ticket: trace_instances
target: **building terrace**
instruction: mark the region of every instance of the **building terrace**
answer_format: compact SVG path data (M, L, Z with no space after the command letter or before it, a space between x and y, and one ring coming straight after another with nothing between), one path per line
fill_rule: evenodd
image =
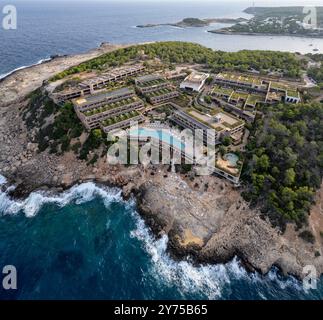
M252 108L254 110L256 107L258 103L262 103L265 102L266 97L262 95L252 94L250 94L247 99L245 104L245 108Z
M118 116L109 118L104 120L100 124L101 129L106 133L119 129L125 128L130 126L132 122L143 122L145 119L143 115L137 111L131 111Z
M98 95L94 95L90 96L84 101L86 99L79 99L73 100L74 106L75 111L79 118L87 129L90 130L99 127L101 122L111 117L115 117L127 112L136 111L141 109L145 106L144 102L135 95L133 90L126 88L115 90L116 91L102 93Z
M145 70L145 68L142 64L139 64L135 65L125 66L123 67L114 69L106 73L102 73L102 74L96 77L83 81L80 85L83 88L90 88L94 90L101 88L112 82L120 81L121 80L127 77L133 76Z
M149 87L157 85L166 82L166 79L159 75L155 75L154 74L150 75L146 75L139 77L138 76L135 80L136 85L143 88L145 87Z
M82 112L97 108L109 103L115 102L126 99L130 98L135 97L135 93L134 90L125 87L120 89L110 91L106 91L95 94L85 97L78 98L73 100L73 104L77 109L78 110Z
M215 78L215 82L221 84L229 84L231 85L244 87L257 90L267 90L268 88L268 84L263 81L262 79L255 77L247 75L236 74L232 73L219 73Z
M105 87L108 84L112 82L116 82L128 77L136 75L144 71L145 67L140 64L136 64L110 70L111 71L102 74L95 77L90 78L83 81L73 88L69 88L68 90L64 90L60 92L52 94L54 100L59 103L96 93L95 91Z
M135 79L136 89L152 104L157 104L162 103L175 98L179 96L179 93L172 84L163 77L159 75L147 75Z
M249 94L247 93L235 91L230 97L228 101L231 102L239 103L240 102L246 102L249 96Z
M269 98L265 100L265 102L272 103L283 100L289 103L299 103L301 100L298 90L297 86L290 83L275 81L244 75L229 73L220 73L215 77L215 82L217 85L211 93L216 96L225 98L226 101L233 100L234 103L236 103L240 100L236 94L232 94L228 98L229 91L224 91L231 87L247 91L254 94L266 94ZM276 92L277 93L281 93L280 99L271 94ZM222 85L226 88L221 88Z
M200 92L205 84L206 80L208 79L210 75L206 73L194 72L193 72L189 75L188 75L180 85L180 88L184 90Z
M175 111L171 117L171 120L185 128L191 129L192 130L199 129L203 130L204 138L205 142L211 140L207 140L207 137L211 137L216 143L220 140L223 135L232 135L242 131L244 128L245 122L221 110L214 111L212 115L203 113L195 109L192 108L187 110L179 110ZM214 130L214 135L211 134L212 129Z
M227 88L216 85L212 90L211 93L211 95L215 95L221 97L222 97L227 100L229 100L231 96L234 92L234 90L230 88Z

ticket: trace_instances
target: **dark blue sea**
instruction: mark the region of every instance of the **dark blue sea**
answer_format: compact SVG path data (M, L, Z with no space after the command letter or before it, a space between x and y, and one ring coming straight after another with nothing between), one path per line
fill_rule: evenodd
M151 41L178 40L196 42L211 48L227 51L235 51L247 49L277 50L299 52L312 52L314 48L323 53L323 39L310 39L291 37L234 36L211 34L206 31L223 27L225 25L217 24L203 28L178 28L167 26L145 29L135 28L139 24L177 22L187 17L207 18L222 17L251 17L241 12L246 8L252 5L252 1L244 0L239 1L211 0L142 0L81 0L0 0L0 23L3 16L1 12L5 4L15 4L18 13L17 30L3 30L0 26L0 77L19 67L31 65L57 54L67 54L83 52L98 46L101 42L122 43L134 43ZM308 1L294 0L286 0L283 5L308 4ZM270 1L261 0L256 2L256 5L268 5ZM281 6L281 1L273 0L273 4ZM321 0L312 0L311 4L320 4Z
M214 265L194 266L190 261L174 262L166 252L168 238L155 239L137 212L135 200L123 201L120 190L99 186L92 183L86 183L75 187L59 195L51 195L44 193L33 193L26 200L18 202L10 200L4 192L0 193L0 266L15 265L18 275L17 290L9 292L0 288L0 299L280 299L323 299L323 282L319 283L318 289L307 292L303 291L302 283L291 277L283 278L275 268L268 275L248 274L237 259L225 265ZM5 181L0 176L0 183Z
M18 289L9 293L0 287L0 299L297 299L323 299L323 282L319 283L318 290L304 292L301 283L291 277L285 279L274 269L266 276L247 273L237 259L225 265L194 266L189 261L175 262L166 254L167 238L156 240L145 225L136 211L135 201L122 201L120 190L105 188L87 183L55 196L37 193L31 194L26 200L19 202L11 201L4 192L0 193L0 272L5 265L15 265L18 272ZM209 28L186 28L160 27L152 29L141 29L134 27L138 24L178 21L186 17L235 17L244 16L242 10L250 5L249 1L232 3L217 1L153 1L142 3L135 1L106 2L86 1L22 1L10 0L10 4L16 4L18 12L18 29L9 31L0 30L0 75L6 74L17 68L34 64L53 55L83 52L97 46L102 42L123 43L132 43L161 40L182 40L196 42L215 49L234 51L245 49L263 49L311 52L314 47L323 52L323 40L286 37L250 37L215 35L206 32ZM0 0L0 8L8 2ZM216 24L210 28L218 28L222 25ZM5 180L0 176L0 183Z

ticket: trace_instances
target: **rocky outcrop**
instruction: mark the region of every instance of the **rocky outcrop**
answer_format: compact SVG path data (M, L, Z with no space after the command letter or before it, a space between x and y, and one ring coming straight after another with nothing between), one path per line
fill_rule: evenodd
M19 70L6 78L0 81L0 108L12 103L18 102L31 92L36 89L42 86L43 82L58 73L83 62L103 54L127 46L125 45L114 45L106 43L103 43L100 47L83 54L67 56L58 56L47 62L27 68Z
M124 197L137 196L138 209L156 235L169 234L169 250L174 257L180 259L190 255L198 262L225 262L238 255L250 269L255 269L265 273L274 265L278 266L286 273L291 273L300 277L304 276L302 272L305 265L314 265L319 273L323 273L323 243L321 233L323 229L322 187L310 217L310 228L316 237L315 243L308 243L301 239L293 225L289 225L286 232L282 234L271 226L269 222L262 220L257 210L251 210L241 197L239 190L234 189L230 184L216 177L198 177L193 174L185 175L170 173L165 167L111 166L106 163L105 157L101 157L95 166L89 165L84 161L79 160L72 151L59 156L45 152L39 153L36 145L33 140L34 132L27 128L21 116L21 110L26 107L26 102L22 101L0 108L0 173L8 178L9 182L17 186L11 196L18 197L25 197L32 191L41 188L54 188L59 191L81 182L94 181L122 188ZM3 91L6 101L12 101L12 90L16 90L18 73L8 78L0 84L0 96ZM29 76L33 76L37 70L30 68L26 73L30 72ZM60 71L62 67L53 66L51 72ZM24 88L22 94L28 89ZM37 80L34 85L38 85Z
M175 175L170 175L165 179L156 179L145 183L139 188L138 208L156 234L168 233L169 237L169 248L173 256L182 258L188 255L194 257L195 261L203 263L223 263L229 261L236 256L240 257L249 269L267 273L273 265L277 266L286 274L293 274L300 278L304 277L303 268L308 265L312 265L316 267L318 274L323 272L322 244L320 238L313 244L307 243L299 237L292 224L288 226L286 233L282 234L278 229L274 229L268 221L261 219L259 213L255 210L251 210L248 205L241 197L239 192L226 183L216 178L207 181L208 187L207 191L203 188L205 177L194 179L194 185L199 185L201 189L196 190L186 181ZM323 221L323 211L320 217Z

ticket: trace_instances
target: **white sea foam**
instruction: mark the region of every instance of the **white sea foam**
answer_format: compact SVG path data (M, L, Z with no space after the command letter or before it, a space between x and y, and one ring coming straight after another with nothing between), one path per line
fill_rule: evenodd
M73 202L77 204L81 204L92 200L97 197L102 199L106 207L109 207L113 202L123 202L126 209L126 211L130 212L136 223L136 228L131 233L131 237L140 240L147 253L151 256L152 268L150 275L163 285L170 287L176 287L180 292L183 298L194 293L205 297L209 299L219 299L224 295L224 291L232 291L231 285L233 280L240 280L247 281L253 288L257 288L269 286L275 282L282 291L291 288L300 291L302 290L300 283L295 279L291 277L285 278L280 277L276 270L271 270L267 276L262 276L258 274L249 274L242 266L238 259L235 259L229 263L225 264L196 266L189 261L184 261L178 262L171 259L166 250L168 241L167 235L156 240L149 229L145 224L143 220L135 210L135 199L124 202L121 196L121 190L117 189L98 186L91 182L78 185L58 195L53 195L47 192L37 192L31 193L27 199L19 201L12 200L8 197L7 192L0 192L0 214L15 214L22 211L28 217L34 217L44 204L49 203L55 204L61 207ZM267 290L258 292L259 297L265 299ZM6 179L0 175L0 185L6 183Z
M6 183L7 181L7 179L3 176L0 174L0 186Z
M166 251L168 239L166 235L156 241L149 230L145 225L144 221L140 218L138 214L134 212L134 216L136 220L136 229L131 232L131 236L138 239L142 242L145 249L149 254L151 256L154 270L152 273L156 278L158 280L171 287L175 285L181 292L183 296L190 294L193 292L204 295L210 299L217 299L221 297L223 288L226 284L230 284L230 275L229 277L230 268L239 272L243 272L236 259L226 266L227 265L216 265L194 266L190 261L185 261L177 262L170 258Z
M171 287L175 285L181 292L183 296L194 293L204 296L209 299L220 299L224 294L223 290L231 291L232 280L242 280L257 288L259 297L265 299L266 289L263 293L260 288L260 284L269 285L276 282L281 290L291 288L301 292L302 288L299 281L292 277L281 279L276 269L271 270L267 276L263 276L257 273L250 274L245 269L237 258L226 264L194 266L190 261L185 261L177 262L170 258L166 251L168 239L166 235L156 241L142 219L134 210L133 215L136 221L136 229L131 232L131 236L138 239L143 243L143 247L151 257L154 271L152 273L158 281Z
M18 71L21 70L34 66L41 64L45 62L47 62L53 59L51 58L40 59L37 63L27 66L22 66L15 69L5 74L0 74L0 80L4 79L9 76Z
M96 197L99 197L103 199L105 206L109 206L113 201L122 201L121 190L117 189L100 187L91 182L85 183L75 186L68 190L58 195L54 195L47 192L33 192L24 200L19 201L10 199L7 194L7 192L0 192L0 214L16 214L21 211L28 217L34 217L44 204L52 203L62 207L72 202L79 204L91 201Z

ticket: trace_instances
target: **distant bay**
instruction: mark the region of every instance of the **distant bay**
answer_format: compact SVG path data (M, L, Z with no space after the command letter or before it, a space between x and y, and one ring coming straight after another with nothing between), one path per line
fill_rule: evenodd
M226 51L236 51L244 49L277 50L307 53L317 49L323 53L323 39L315 39L294 37L268 36L249 36L212 34L207 31L221 28L228 25L217 23L203 27L180 28L171 26L162 26L154 28L136 28L137 25L143 25L151 23L175 23L187 17L204 18L228 18L251 17L242 12L246 7L250 6L250 1L233 3L221 2L178 2L174 1L150 2L94 2L89 3L72 1L22 1L14 0L10 2L16 5L18 13L18 29L7 31L0 28L0 75L6 74L17 68L34 64L53 55L73 54L86 51L98 46L101 42L124 43L132 43L171 40L176 40L196 42L214 49ZM1 5L5 0L0 0Z

